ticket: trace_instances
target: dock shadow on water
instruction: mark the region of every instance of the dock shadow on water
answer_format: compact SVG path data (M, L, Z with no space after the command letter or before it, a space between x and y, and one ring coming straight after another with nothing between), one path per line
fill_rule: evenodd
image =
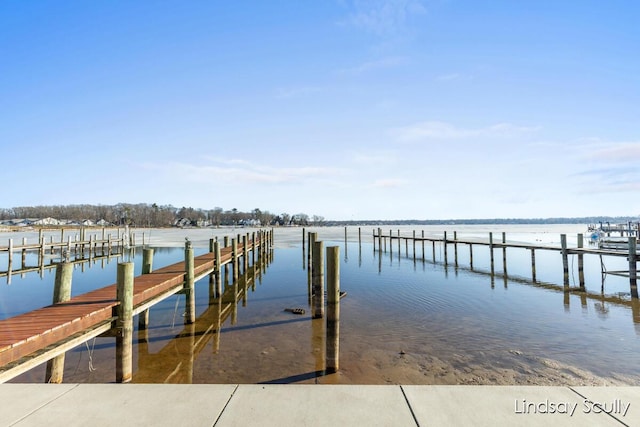
M341 261L341 288L349 293L341 302L340 369L336 374L324 374L325 321L311 318L308 265L301 246L275 249L267 262L249 269L234 282L225 275L222 296L216 296L207 277L196 283L196 323L184 324L184 298L172 297L150 309L149 328L135 331L133 377L134 383L393 384L517 384L548 385L640 385L640 367L632 363L640 350L640 308L637 301L621 298L593 290L582 293L563 293L562 281L530 281L525 270L518 271L518 255L511 254L510 274L491 274L487 256L479 250L474 254L474 268L464 267L462 253L459 265L444 265L440 251L418 259L395 247L393 253L374 251L371 244L350 244ZM113 382L114 340L99 338L67 353L65 382ZM42 382L43 373L35 369L16 378L13 382ZM539 276L547 268L543 255L537 259ZM295 314L285 308L304 308L305 314ZM345 242L331 242L343 247Z

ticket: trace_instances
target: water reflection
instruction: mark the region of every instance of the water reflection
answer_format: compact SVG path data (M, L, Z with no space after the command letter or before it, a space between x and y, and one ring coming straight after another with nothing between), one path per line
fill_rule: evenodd
M247 306L249 290L255 291L256 282L271 260L270 255L263 260L259 259L257 264L249 266L235 282L230 283L229 273L224 275L224 289L222 295L212 297L211 291L208 296L208 305L204 311L196 317L195 323L185 325L181 331L170 336L161 335L168 325L155 327L155 337L149 337L149 330L139 331L137 348L138 354L137 369L133 377L133 382L140 383L194 383L194 362L211 341L212 353L217 354L220 348L222 328L228 318L232 326L237 324L239 305L241 300L243 308ZM149 349L149 343L163 343L162 349L152 353Z

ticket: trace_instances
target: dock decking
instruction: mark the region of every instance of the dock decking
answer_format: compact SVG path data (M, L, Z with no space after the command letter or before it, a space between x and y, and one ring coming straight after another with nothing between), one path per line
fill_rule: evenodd
M116 309L121 303L117 297L117 284L114 284L74 297L67 301L58 303L0 321L0 384L92 338L106 333L118 335ZM183 292L190 293L185 289L188 279L188 266L186 260L141 275L133 279L133 300L132 315L139 314L160 301L177 293ZM190 279L194 282L207 275L219 273L221 267L230 263L234 263L234 278L238 267L239 258L243 258L245 269L248 262L248 253L251 252L255 260L255 250L265 251L272 238L269 232L259 232L257 236L243 238L240 244L233 238L231 245L193 258L193 275Z

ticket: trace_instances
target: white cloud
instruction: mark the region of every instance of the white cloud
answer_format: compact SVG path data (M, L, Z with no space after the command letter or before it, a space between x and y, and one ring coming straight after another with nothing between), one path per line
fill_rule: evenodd
M230 183L255 183L272 184L299 183L304 181L324 179L328 176L344 174L341 170L335 168L315 167L311 166L299 167L286 167L282 168L258 165L242 160L226 160L218 162L213 161L219 164L197 164L181 162L160 163L145 163L141 165L146 168L157 171L163 171L171 180L213 184L215 181Z
M348 17L345 23L380 36L384 36L393 35L403 31L406 27L411 16L424 14L426 9L422 1L418 0L355 0L353 3L353 11Z
M636 162L640 160L640 142L628 142L624 143L609 143L602 147L591 150L586 154L593 159L600 160L618 162L618 161L629 162Z
M412 142L437 139L442 140L462 139L464 138L485 136L498 137L508 137L531 132L538 130L538 127L527 127L519 126L508 123L500 123L483 128L471 129L459 128L449 123L436 121L426 121L404 127L393 129L392 132L400 142Z

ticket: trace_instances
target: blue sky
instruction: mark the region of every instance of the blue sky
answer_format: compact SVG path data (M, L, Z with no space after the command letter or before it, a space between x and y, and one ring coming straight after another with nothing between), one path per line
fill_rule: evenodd
M2 156L0 207L60 204L154 203L181 206L314 214L330 219L375 219L516 218L640 214L640 3L635 1L473 1L469 0L177 1L6 1L0 2L0 140Z

